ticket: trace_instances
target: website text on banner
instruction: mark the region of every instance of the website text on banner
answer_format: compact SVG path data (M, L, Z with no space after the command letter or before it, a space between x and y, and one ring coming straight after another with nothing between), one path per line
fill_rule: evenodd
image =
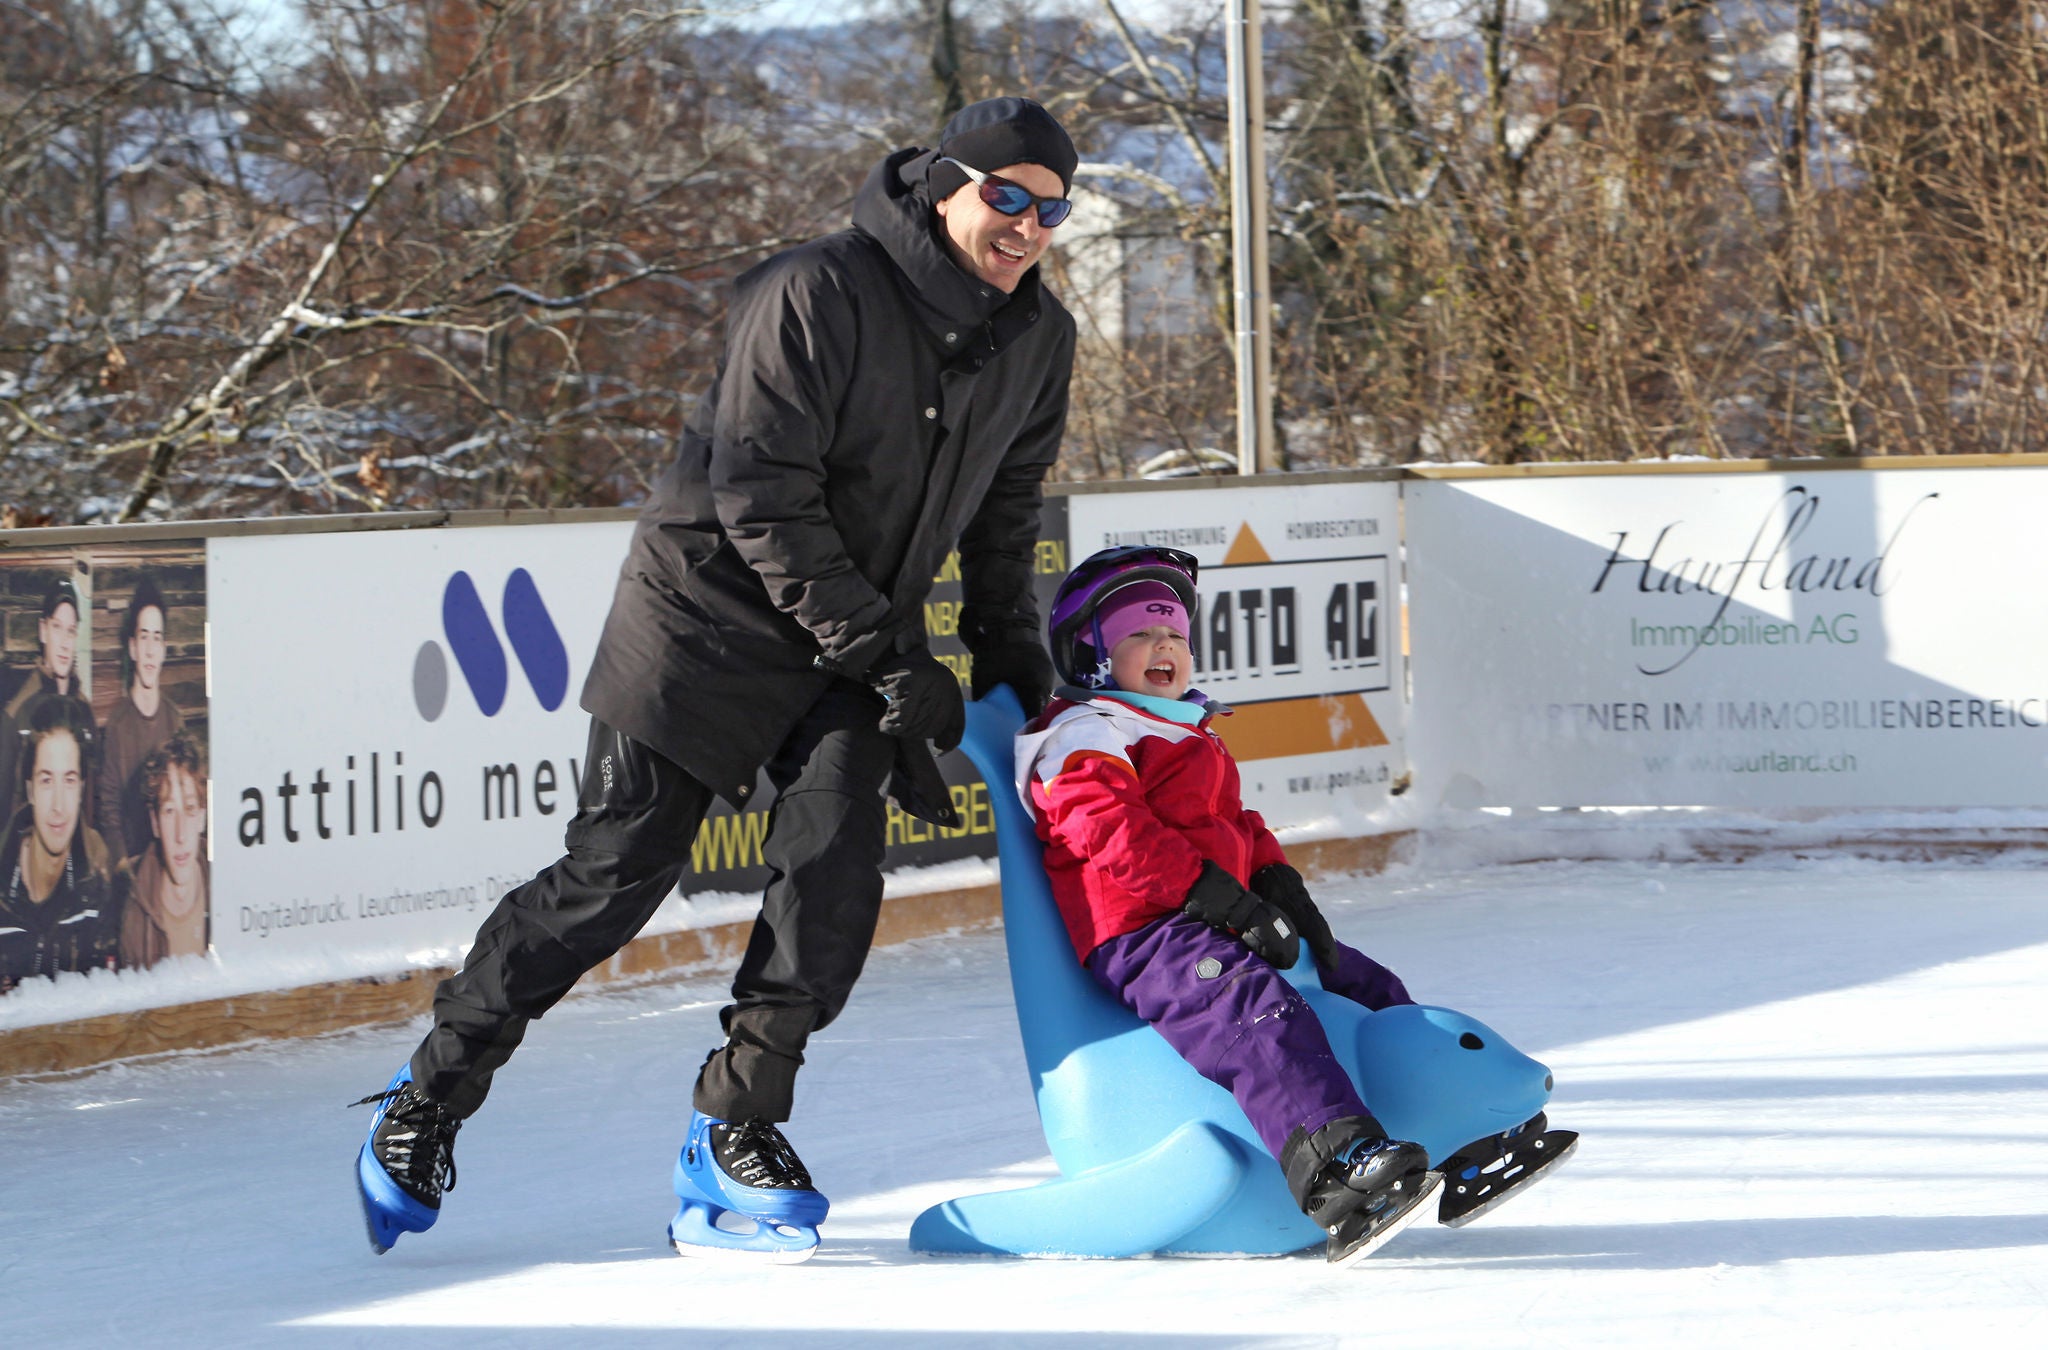
M1414 755L1424 800L1462 806L2036 806L2048 799L2048 636L2011 583L2041 572L2048 469L1984 468L1423 482L1409 485L1406 501L1415 668Z
M1398 593L1399 487L1390 481L1303 485L1277 484L1213 490L1078 494L1068 498L1071 551L1078 558L1112 545L1149 544L1181 548L1199 559L1202 609L1194 636L1198 687L1235 710L1216 725L1242 768L1246 802L1287 838L1338 838L1375 832L1375 816L1406 777L1404 688Z

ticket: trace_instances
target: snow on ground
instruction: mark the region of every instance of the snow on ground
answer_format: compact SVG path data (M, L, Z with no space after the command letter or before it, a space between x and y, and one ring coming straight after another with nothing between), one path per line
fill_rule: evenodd
M877 1347L1103 1345L1146 1347L1872 1345L2043 1346L2048 1328L2048 870L2011 865L1869 863L1839 858L1793 865L1548 864L1447 871L1424 866L1323 888L1337 931L1394 966L1419 996L1486 1020L1556 1071L1552 1119L1586 1136L1555 1178L1462 1231L1417 1225L1359 1267L1330 1272L1316 1255L1257 1260L1042 1261L920 1258L904 1246L911 1217L934 1201L1051 1175L1023 1072L999 935L935 939L877 953L847 1015L815 1040L790 1135L835 1204L824 1249L809 1265L756 1269L678 1259L666 1248L667 1180L697 1062L716 1039L717 980L574 998L538 1025L458 1144L460 1178L439 1227L375 1258L366 1246L350 1174L367 1113L342 1106L382 1086L424 1025L111 1068L66 1080L0 1083L0 1319L10 1345L297 1346L479 1345Z

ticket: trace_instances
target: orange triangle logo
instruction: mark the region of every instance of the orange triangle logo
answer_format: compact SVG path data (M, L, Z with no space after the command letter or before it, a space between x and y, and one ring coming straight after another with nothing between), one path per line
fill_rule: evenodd
M1361 694L1295 697L1236 706L1231 717L1218 719L1214 727L1238 760L1247 761L1385 746L1391 743Z
M1273 562L1272 558L1247 523L1243 524L1234 540L1223 561L1225 566Z

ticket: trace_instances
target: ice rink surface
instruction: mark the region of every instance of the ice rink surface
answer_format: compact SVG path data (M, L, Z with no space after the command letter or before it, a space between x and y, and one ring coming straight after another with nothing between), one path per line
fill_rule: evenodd
M697 1063L716 1040L715 979L571 999L537 1026L457 1145L460 1178L437 1228L375 1258L365 1242L351 1174L368 1113L343 1107L383 1086L425 1024L112 1068L64 1080L0 1083L0 1325L10 1346L385 1346L1157 1347L2024 1346L2048 1346L2048 869L2015 865L1907 864L1838 859L1741 865L1547 864L1448 871L1416 867L1320 888L1337 932L1397 969L1419 999L1471 1012L1555 1070L1552 1123L1584 1132L1579 1152L1547 1182L1461 1231L1417 1224L1366 1263L1331 1272L1316 1254L1261 1260L1042 1261L920 1258L904 1245L910 1219L931 1202L1051 1175L1018 1044L999 934L934 939L877 952L846 1016L814 1040L790 1136L834 1205L823 1249L808 1265L767 1269L680 1259L667 1249L668 1177Z

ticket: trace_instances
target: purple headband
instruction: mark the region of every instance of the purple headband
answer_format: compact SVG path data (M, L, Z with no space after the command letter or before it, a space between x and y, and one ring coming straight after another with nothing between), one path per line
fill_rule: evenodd
M1097 630L1108 648L1136 633L1161 625L1170 626L1184 638L1189 637L1190 627L1186 610L1171 587L1160 581L1145 580L1114 590L1096 609Z

